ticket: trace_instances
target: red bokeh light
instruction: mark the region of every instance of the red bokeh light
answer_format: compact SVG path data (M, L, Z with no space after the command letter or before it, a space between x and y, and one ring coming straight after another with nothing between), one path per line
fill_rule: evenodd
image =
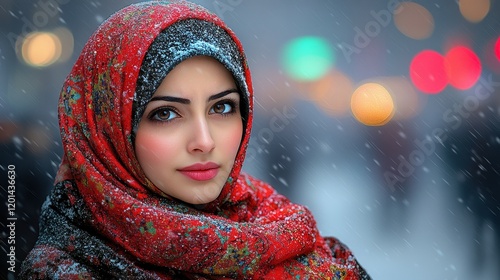
M500 37L499 37L496 42L495 44L494 51L496 57L500 62Z
M444 57L438 52L430 50L423 50L414 57L410 65L410 77L416 88L425 93L436 94L442 91L446 87L448 82L447 75L445 68Z
M455 46L446 53L445 60L445 64L446 72L448 76L448 80L451 85L456 88L461 90L465 90L471 88L478 80L480 76L482 67L480 61L478 57L473 51L468 48L464 46Z

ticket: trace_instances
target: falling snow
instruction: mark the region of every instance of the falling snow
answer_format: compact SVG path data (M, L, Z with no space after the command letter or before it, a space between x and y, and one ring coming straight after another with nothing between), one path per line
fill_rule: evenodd
M243 40L254 78L256 100L283 91L287 96L276 97L271 105L265 104L267 112L287 106L295 107L301 114L270 138L259 138L258 132L270 128L268 115L256 109L253 137L256 158L244 166L246 171L269 182L294 201L306 205L313 211L322 234L337 236L347 244L375 279L421 279L423 270L433 279L500 279L498 269L500 236L498 190L498 182L488 178L499 178L500 112L498 82L498 66L492 66L482 56L482 79L486 81L491 77L490 88L494 89L490 98L477 103L472 98L479 86L461 92L450 86L440 94L425 97L417 117L401 116L399 126L361 127L348 112L343 115L327 114L304 94L293 80L278 81L285 74L280 67L272 64L284 43L283 38L309 34L322 34L336 50L336 69L349 75L354 85L375 77L395 75L408 77L409 54L416 53L419 47L441 50L452 41L448 34L456 34L460 40L474 42L474 49L486 50L486 44L499 35L500 25L494 20L499 11L491 11L484 23L470 24L458 15L457 4L431 3L425 6L436 18L436 32L426 40L417 41L404 38L391 22L381 27L378 36L366 37L371 42L353 54L350 64L345 59L345 42L354 45L355 33L358 29L364 32L367 23L378 23L369 12L386 11L387 4L373 1L361 8L337 1L327 1L317 6L296 1L291 6L261 1L245 1L225 12L225 18ZM29 252L38 231L39 208L53 183L62 158L56 106L61 83L79 53L73 53L68 62L59 62L52 68L32 69L20 62L22 52L1 40L0 84L5 85L0 92L1 141L0 174L4 174L8 164L15 164L20 176L17 187L19 220L27 221L19 231L18 255ZM91 32L121 5L100 1L70 1L58 7L59 14L42 26L34 25L33 14L41 8L22 1L8 1L0 9L6 12L1 34L27 35L23 31L49 31L63 25L74 32L74 52L79 51ZM43 139L30 134L33 126L41 129L48 140L47 149L35 149L43 146ZM3 140L4 122L14 124L17 129L7 141ZM399 176L391 189L384 176L386 172ZM464 104L470 108L478 104L478 109L458 112L454 110ZM442 130L442 138L435 139L432 132ZM211 1L197 1L212 9ZM284 35L275 26L287 26ZM60 270L71 271L76 267L66 266ZM12 99L30 106L17 105ZM316 16L308 18L310 11L314 11ZM283 101L291 96L299 98Z

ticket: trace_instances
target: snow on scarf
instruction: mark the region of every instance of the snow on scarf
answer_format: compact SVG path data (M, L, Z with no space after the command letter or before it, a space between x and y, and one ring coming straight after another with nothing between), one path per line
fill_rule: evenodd
M22 265L20 277L26 279L300 279L369 279L347 248L334 238L324 238L320 236L314 219L307 208L294 204L264 183L240 172L250 134L253 104L251 79L240 42L218 17L199 6L183 1L157 1L132 5L121 10L104 22L88 41L62 88L59 104L59 116L64 155L53 190L43 206L38 241ZM200 209L166 197L146 178L135 156L133 142L135 115L141 109L141 96L135 96L140 86L140 69L150 46L162 31L185 19L195 19L210 23L225 31L239 52L239 60L234 68L214 53L206 53L218 59L230 69L238 82L246 108L242 113L246 128L236 161L220 196L213 202ZM195 51L187 56L201 54Z

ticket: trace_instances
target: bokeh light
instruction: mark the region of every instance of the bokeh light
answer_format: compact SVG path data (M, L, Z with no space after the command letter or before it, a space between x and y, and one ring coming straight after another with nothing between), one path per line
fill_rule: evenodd
M480 58L480 60L482 63L483 68L487 68L496 74L500 74L500 60L497 56L495 47L496 48L497 47L498 39L496 38L492 38L483 46Z
M481 21L486 17L490 10L490 0L459 0L458 3L460 12L465 19L470 22L477 23Z
M403 2L398 5L397 9L399 12L394 15L394 23L397 28L401 33L410 38L419 40L427 38L431 36L433 32L434 28L434 19L431 13L424 7L416 3L412 2Z
M480 76L481 72L481 63L477 55L473 51L468 48L464 46L455 46L446 53L445 58L445 67L448 78L449 83L454 87L458 89L465 90L471 88L478 80Z
M44 67L48 66L52 64L60 58L62 50L61 42L55 34L46 32L34 32L27 35L22 44L22 57L25 62L30 65L37 67Z
M308 98L327 114L329 115L338 117L347 115L350 108L350 99L354 89L353 83L350 78L339 70L334 69L330 71L320 79L310 84L306 89L308 94Z
M319 37L307 36L303 37L297 38L287 43L284 48L282 58L282 64L286 73L292 78L301 81L310 81L318 79L325 75L335 62L335 56L333 51L327 41Z
M392 120L406 120L418 116L421 112L427 100L428 95L418 94L409 79L403 76L389 76L385 77L379 77L372 80L372 81L380 84L385 87L393 98L394 106L394 115Z
M386 88L380 84L371 82L369 83L365 83L359 86L354 92L351 98L351 109L354 116L360 123L370 126L380 126L385 124L390 121L390 120L394 114L394 103L392 97Z
M447 85L448 81L444 63L444 57L438 52L431 50L423 50L416 55L411 62L410 67L410 77L416 88L425 93L436 94L442 91Z
M53 32L60 40L62 48L61 50L61 54L58 60L58 62L64 62L68 61L71 57L73 53L74 49L74 37L71 31L65 27L57 27Z
M500 37L498 37L498 39L496 41L494 48L494 52L497 59L498 60L500 61Z

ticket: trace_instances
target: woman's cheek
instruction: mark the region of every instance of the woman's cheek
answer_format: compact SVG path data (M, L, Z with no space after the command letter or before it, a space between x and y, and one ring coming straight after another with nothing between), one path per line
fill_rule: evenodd
M138 136L136 140L136 147L138 155L137 155L142 166L144 164L153 165L160 164L164 160L168 161L170 159L171 161L174 151L179 150L180 147L176 147L174 139L169 139L173 136L168 137L154 132L150 133L144 134Z
M236 156L238 150L242 139L242 133L243 127L241 123L237 124L235 124L233 128L228 130L227 136L224 145L226 147L228 147L228 152L232 153L234 157L235 156Z

